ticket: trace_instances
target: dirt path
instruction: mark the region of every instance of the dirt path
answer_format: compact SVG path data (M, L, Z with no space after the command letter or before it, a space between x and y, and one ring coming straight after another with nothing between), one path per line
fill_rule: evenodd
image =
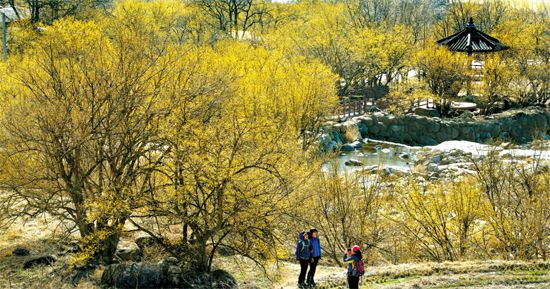
M550 289L550 263L536 263L516 262L496 261L494 262L465 262L443 263L421 263L381 266L367 268L366 274L363 278L361 288L388 289L422 289L449 288L502 289L506 288L517 289L535 288L540 289ZM344 269L336 267L319 267L317 278L320 289L345 288L346 284ZM295 264L289 264L283 268L284 277L274 288L297 288L296 283L299 266Z
M345 268L334 267L324 266L317 266L316 277L320 286L326 283L330 283L329 280L345 280L346 277ZM288 289L293 289L297 288L297 280L300 269L300 266L297 264L286 264L282 270L283 274L283 278L276 284L275 288Z

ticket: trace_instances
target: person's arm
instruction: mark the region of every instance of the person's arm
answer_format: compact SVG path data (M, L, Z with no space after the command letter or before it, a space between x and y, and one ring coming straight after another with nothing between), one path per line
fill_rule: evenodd
M322 253L322 249L319 237L318 239L319 253L319 259L321 259Z
M350 256L344 255L344 263L345 265L352 264L353 267L354 265L354 263L358 261L358 258L355 256L354 255Z
M343 259L344 264L348 264L352 262L353 262L353 256L350 256L346 254L344 254Z

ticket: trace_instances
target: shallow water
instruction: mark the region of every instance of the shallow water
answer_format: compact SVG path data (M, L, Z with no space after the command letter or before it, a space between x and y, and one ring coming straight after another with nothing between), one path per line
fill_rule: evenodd
M479 156L486 155L490 152L496 150L502 155L508 154L514 157L529 157L538 158L546 160L550 160L550 151L548 145L544 145L542 149L537 149L526 147L525 145L514 148L508 149L504 149L491 145L472 142L466 141L447 141L435 146L426 147L432 150L443 151L449 151L457 149L462 151L466 153L470 153L475 156Z
M470 153L475 156L486 155L489 151L498 150L501 155L507 155L513 158L533 157L546 160L550 160L550 141L544 150L537 150L525 147L517 147L508 149L504 149L491 145L465 141L447 141L435 146L417 147L413 147L401 144L374 140L364 140L365 143L362 148L355 151L341 154L335 159L335 163L337 163L339 172L352 172L364 169L372 169L376 167L380 169L389 169L398 171L407 172L415 168L416 154L421 151L437 151L446 152L454 150L460 150L466 153ZM344 163L350 160L357 160L361 162L362 166L349 166ZM329 171L332 163L327 163L322 168L323 171ZM402 157L405 153L409 158Z
M419 147L411 147L404 145L393 143L372 140L368 140L366 144L364 144L362 148L353 152L343 153L339 155L335 161L337 162L340 171L351 172L367 168L372 168L377 167L381 169L389 168L393 170L403 171L405 172L410 170L414 167L415 157L415 152L419 150ZM344 163L349 160L358 160L364 164L361 166L348 166ZM325 164L323 167L323 171L328 171L330 168L330 164ZM404 158L403 154L408 155L408 158Z

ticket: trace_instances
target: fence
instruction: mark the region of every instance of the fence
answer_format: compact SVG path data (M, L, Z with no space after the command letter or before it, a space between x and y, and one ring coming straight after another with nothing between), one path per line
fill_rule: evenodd
M416 108L434 109L436 108L436 104L433 99L415 99L411 101L411 107Z
M363 98L351 98L347 97L340 100L341 114L345 117L351 117L364 114L371 111L373 107L377 107L382 109L387 107L387 103L381 100L376 100L373 98L361 97ZM415 108L436 109L437 103L432 99L415 99L411 101L411 107Z
M343 116L349 117L364 114L369 111L376 105L375 98L369 98L365 97L361 98L351 98L347 97L342 99L340 103L342 110Z

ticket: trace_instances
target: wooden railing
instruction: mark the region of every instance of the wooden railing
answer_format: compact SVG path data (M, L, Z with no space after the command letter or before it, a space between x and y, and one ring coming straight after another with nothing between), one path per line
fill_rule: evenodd
M377 100L373 98L364 97L360 98L347 97L340 100L341 116L347 117L351 117L364 114L368 112L371 112L373 107L382 109L387 108L388 105L389 104L382 100ZM436 109L437 102L432 99L415 99L411 101L411 107L414 108Z
M369 98L365 97L361 98L351 98L347 97L342 99L341 99L340 103L342 111L342 115L348 117L365 114L365 113L370 111L372 107L376 106L376 102L374 98Z
M411 101L411 107L416 108L436 109L436 104L433 99L415 99Z

